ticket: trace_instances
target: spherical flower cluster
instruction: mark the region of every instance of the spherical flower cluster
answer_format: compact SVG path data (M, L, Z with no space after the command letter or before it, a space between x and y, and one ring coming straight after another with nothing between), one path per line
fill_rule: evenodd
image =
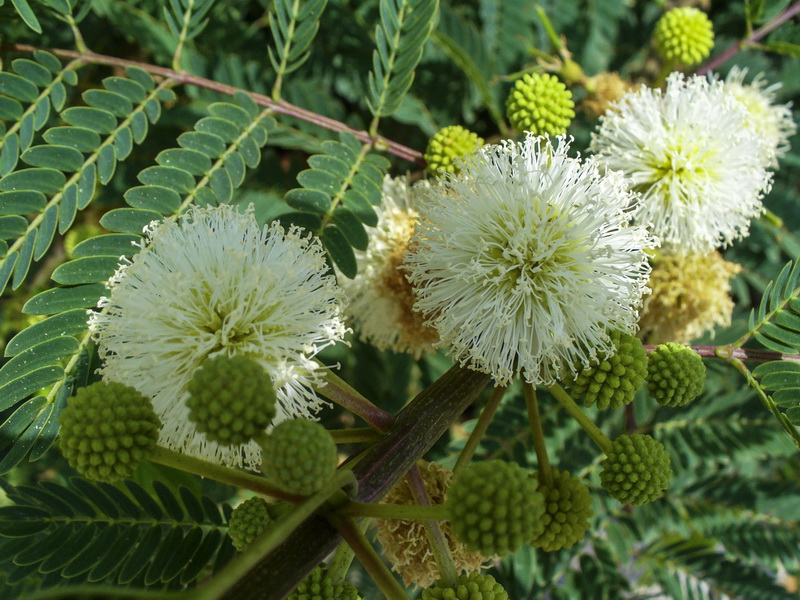
M651 502L662 496L672 472L670 466L670 456L662 444L650 436L642 434L620 435L614 442L602 466L601 477L601 485L610 494L621 503L639 505Z
M729 295L731 287L729 279L742 270L739 265L724 260L720 253L715 251L709 254L691 255L686 256L659 252L651 259L652 269L650 280L651 294L647 296L641 313L639 337L649 344L657 344L669 341L687 343L707 333L713 333L715 327L726 327L730 325L733 308L733 302Z
M376 226L367 228L370 239L367 251L355 251L359 272L354 279L341 278L341 286L348 298L347 309L348 318L361 339L370 343L379 349L412 354L417 358L433 350L432 344L439 339L436 330L424 324L424 316L413 310L414 296L411 285L406 278L408 272L403 263L419 215L415 209L423 191L431 188L427 182L421 181L411 186L406 177L392 178L387 176L384 181L382 204L377 210L378 221Z
M262 470L269 477L286 490L292 493L303 495L311 495L320 489L332 476L338 464L338 457L335 443L329 432L319 423L305 419L294 419L278 424L262 444L263 452Z
M662 405L674 407L686 405L702 393L706 378L706 369L701 357L690 346L669 342L658 346L650 356L650 371L648 375L648 391L651 397Z
M93 480L113 483L130 476L140 461L146 457L155 445L160 424L149 399L133 388L114 382L99 382L80 389L59 415L60 430L59 445L62 453L72 467L85 477Z
M545 508L542 494L538 492L538 481L517 464L498 460L492 460L472 464L457 475L447 494L445 505L448 511L451 527L457 538L469 548L488 556L494 555L503 556L515 551L523 544L539 535L543 527L542 518Z
M590 115L595 118L605 113L613 103L617 101L622 96L636 87L630 82L622 78L615 72L601 72L587 79L586 88L589 93L587 98L581 103L580 107Z
M362 600L357 588L344 581L333 581L321 567L317 567L309 574L287 598L287 600Z
M426 589L441 576L428 539L424 522L393 519L378 519L377 524L377 538L381 545L384 555L390 562L394 570L400 574L406 586L413 584ZM435 463L420 461L418 465L428 496L433 504L442 504L453 479L452 470ZM449 547L457 571L476 572L489 558L478 552L471 551L456 538L447 522L440 522L440 527ZM410 505L416 503L409 481L404 478L393 487L383 499L383 503Z
M472 572L458 577L454 583L448 584L442 581L438 581L435 586L423 591L422 600L508 600L509 596L505 589L490 575L477 572Z
M712 24L705 13L694 7L677 7L664 14L656 25L654 35L657 51L663 60L689 66L698 64L708 56L714 44L714 34Z
M188 417L209 440L223 446L240 445L264 435L264 431L275 415L275 390L269 375L257 362L242 356L219 355L208 359L198 368L187 386L188 396L186 403L189 410Z
M503 386L518 374L531 383L551 384L569 372L573 373L614 352L609 330L633 331L649 268L645 251L656 243L643 227L630 225L630 207L637 205L622 179L612 173L602 176L595 164L566 156L570 144L562 137L554 148L550 141L529 135L524 142L487 146L464 162L464 174L428 191L406 261L417 296L416 307L439 333L441 346L447 347L461 364L491 375Z
M428 170L432 175L442 175L446 173L460 173L460 167L454 159L468 155L484 144L484 140L474 133L458 125L444 127L430 139L424 155Z
M747 111L748 123L755 131L767 141L768 152L764 158L767 165L773 168L778 166L778 159L786 154L790 148L789 139L795 132L797 127L789 104L778 105L774 104L776 93L783 84L779 82L769 85L763 73L758 74L749 84L743 83L748 71L735 65L725 78L724 85L725 90L743 105Z
M611 408L615 409L632 402L637 391L642 385L647 374L648 364L647 352L637 337L614 330L611 335L615 350L613 355L606 359L593 364L578 375L572 385L572 390L576 396L584 396L584 406L596 404L599 409Z
M246 549L254 539L262 534L273 519L269 513L267 502L260 497L253 497L238 505L232 512L228 525L228 533L235 548L240 552Z
M346 330L340 315L341 293L328 269L322 244L294 227L286 232L277 222L263 229L256 223L252 208L243 213L230 205L190 209L185 215L148 226L141 250L109 280L109 297L99 301L100 310L90 316L90 326L104 363L101 371L106 379L128 384L153 399L154 408L164 423L159 442L166 447L216 462L255 469L260 462L260 448L254 441L244 446L223 447L207 439L188 418L187 386L198 367L209 357L241 354L258 363L269 375L277 392L276 423L293 416L311 417L324 404L309 388L320 380L319 365L312 359L320 350L342 339Z
M641 194L642 200L636 211L636 221L650 225L652 231L671 252L680 254L707 253L747 234L750 220L762 211L761 199L770 188L771 176L765 168L762 156L769 153L766 140L750 127L744 106L725 91L722 83L697 76L686 79L679 72L668 76L666 91L645 87L625 95L602 117L599 129L593 136L591 147L602 164L625 175L633 190Z
M539 487L545 501L545 512L543 516L544 529L530 541L531 545L549 552L571 547L582 538L589 527L589 519L593 513L591 508L592 500L588 489L577 477L573 477L566 471L551 470L551 482L545 482L542 474L538 472Z
M519 131L528 131L538 135L547 134L555 136L565 133L575 115L572 94L555 75L533 73L516 80L506 102L507 115L512 127Z

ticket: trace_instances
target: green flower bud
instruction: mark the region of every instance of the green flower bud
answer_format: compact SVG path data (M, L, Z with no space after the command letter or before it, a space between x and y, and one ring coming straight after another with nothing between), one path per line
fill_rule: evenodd
M549 134L553 136L565 133L575 115L572 94L558 78L549 74L525 74L522 78L517 80L506 101L507 116L513 128L519 131L530 131L537 135Z
M592 501L588 489L577 477L573 477L566 471L552 470L552 485L544 484L540 473L538 474L539 488L545 499L545 512L543 516L544 529L530 541L531 545L550 552L570 547L583 538L589 527L589 518L593 513L591 508Z
M433 587L423 590L422 600L508 600L508 593L491 575L478 572L472 572L467 574L460 575L452 585L448 585L441 581L436 582Z
M463 127L456 125L443 128L430 139L424 157L427 163L429 172L433 175L441 175L446 172L457 174L460 173L460 168L454 163L454 159L468 155L483 145L485 140Z
M578 375L572 385L572 389L576 396L584 395L584 405L588 407L596 403L599 409L618 408L633 401L636 391L641 387L647 374L648 364L647 352L637 337L612 330L610 334L616 350L613 356L588 368Z
M663 405L673 407L686 405L700 395L703 389L706 377L706 368L700 356L691 347L671 342L657 346L655 350L650 356L650 364L648 376L648 392L656 401Z
M271 423L276 411L276 399L275 388L269 375L257 362L242 356L220 356L206 360L195 372L187 388L189 395L186 404L189 410L189 419L194 422L199 432L204 433L209 440L224 446L240 445L263 436L265 428Z
M603 464L601 474L601 486L621 503L639 505L651 502L662 496L672 472L670 466L670 456L662 444L650 436L640 434L620 435L615 441Z
M325 570L320 567L316 567L287 598L287 600L361 600L358 590L353 586L345 582L341 582L335 583L328 577Z
M250 545L254 539L263 533L272 520L269 509L269 503L258 497L253 497L238 505L231 514L228 532L234 546L240 552Z
M542 515L545 509L542 494L538 492L538 481L517 464L498 460L492 460L472 464L456 476L447 494L445 505L448 510L452 532L471 550L478 551L487 556L494 555L503 556L515 551L524 543L538 535L543 527Z
M338 456L336 446L330 434L321 424L305 419L293 419L279 424L262 444L263 456L262 469L265 474L289 492L301 495L312 495L322 487L334 473L338 463Z
M78 390L59 417L60 428L59 447L70 465L86 478L111 483L129 477L140 461L146 458L156 443L161 424L153 409L151 401L132 387L113 382L99 382Z
M709 55L714 43L714 34L712 24L704 12L692 7L679 7L671 10L664 14L656 25L654 35L657 51L663 60L689 66L698 64Z

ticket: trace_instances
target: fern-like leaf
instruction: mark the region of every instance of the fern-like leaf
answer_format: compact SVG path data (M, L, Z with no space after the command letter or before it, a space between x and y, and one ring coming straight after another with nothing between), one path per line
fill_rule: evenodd
M276 73L276 79L273 89L273 98L279 99L282 82L285 76L295 71L304 64L310 55L309 48L319 29L319 21L328 0L275 0L272 12L270 16L270 27L275 45L275 50L268 48L269 58Z
M368 104L372 113L376 119L390 115L396 111L414 79L414 72L422 56L423 47L431 32L438 6L438 0L380 0L380 23L376 28L375 33L377 48L373 53L373 70L369 75L369 93Z
M128 494L113 486L74 478L70 487L49 482L15 488L8 494L14 505L0 508L0 536L24 540L4 556L4 570L14 576L14 571L52 573L73 583L105 581L138 586L150 586L175 581L183 585L193 585L204 570L218 563L225 563L234 554L226 533L230 507L224 505L224 512L209 498L196 495L185 487L180 488L177 496L164 484L157 482L153 484L156 499L147 491L133 481L125 481Z
M763 363L754 369L753 376L760 380L760 384L763 389L771 392L770 396L776 405L783 408L788 419L795 425L800 426L800 363L785 361L772 361L774 362Z
M751 335L767 348L778 352L791 354L800 352L800 259L786 264L777 278L767 285L757 310L750 311L749 330L745 337L735 345L739 345Z
M312 168L301 172L296 179L304 187L291 190L285 196L286 203L299 212L281 216L282 221L298 224L320 236L331 258L345 276L352 278L358 273L353 249L366 250L369 240L364 226L376 226L377 216L373 207L381 204L384 173L389 165L389 161L379 155L369 153L370 146L361 144L355 136L345 131L340 136L341 142L327 141L323 144L324 153L312 156L308 161Z
M160 102L174 100L174 94L166 88L166 82L158 86L146 72L140 69L128 68L129 78L111 77L104 80L104 89L89 89L82 94L87 106L67 108L60 114L67 125L48 129L43 135L45 144L33 146L26 140L22 140L21 160L31 167L7 173L0 181L0 210L7 215L3 220L16 223L13 239L0 263L0 292L4 289L13 274L12 286L15 290L24 282L32 261L41 259L50 247L56 230L65 233L72 224L78 211L87 207L95 196L96 180L103 186L113 177L117 162L126 158L132 150L134 143L139 143L146 137L148 120L155 122L160 116ZM117 264L107 260L103 270L106 278L114 272ZM25 215L37 214L30 222Z
M165 20L171 33L178 38L178 44L173 59L173 65L176 69L180 69L180 57L185 44L199 35L205 28L210 20L206 16L215 0L170 0L167 6L162 7Z

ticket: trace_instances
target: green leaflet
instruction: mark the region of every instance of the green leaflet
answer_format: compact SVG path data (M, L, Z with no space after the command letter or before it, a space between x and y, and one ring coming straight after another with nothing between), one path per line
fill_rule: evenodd
M373 52L373 69L369 74L368 87L369 91L368 104L373 115L378 119L382 116L389 116L398 109L403 97L410 87L414 78L414 72L422 56L424 45L431 33L438 6L438 0L381 0L380 5L380 24L375 28L376 48Z
M363 146L352 133L341 132L340 142L328 141L323 143L323 154L314 155L307 160L311 167L298 174L297 180L303 187L290 190L285 197L286 204L300 212L281 215L281 222L297 224L318 234L331 258L345 276L352 278L357 274L357 265L353 248L365 250L370 240L364 226L376 226L377 215L372 207L381 204L384 173L388 166L388 161L380 155L367 153L368 146Z
M104 79L105 89L89 89L82 94L86 106L68 107L60 116L69 125L52 127L43 133L44 144L32 145L33 132L42 127L48 119L50 103L43 103L62 81L71 85L77 82L76 72L61 67L60 61L46 53L35 53L36 62L25 59L17 64L16 73L1 73L0 92L32 104L3 136L0 159L0 213L8 215L7 226L9 240L5 258L0 258L0 292L10 280L13 289L17 289L26 280L32 261L41 259L50 247L57 227L62 235L70 228L78 212L90 204L96 191L97 180L103 186L113 177L117 161L130 154L133 138L141 139L130 132L137 115L143 115L153 103L174 98L168 89L156 89L152 78L140 69L128 68L128 78L114 77ZM30 167L15 170L18 159ZM0 234L4 227L0 221ZM41 93L38 86L45 86Z
M30 566L42 573L57 573L60 578L85 577L89 582L126 583L143 573L148 584L163 583L176 579L183 585L193 585L203 570L218 561L230 559L226 521L218 505L205 496L199 496L182 486L176 495L160 482L154 482L155 495L132 481L124 482L129 496L113 486L74 478L69 487L45 481L34 487L21 486L8 493L14 504L0 508L0 536L25 539L12 553L4 554L2 567L7 573ZM224 506L224 513L228 514L230 507ZM169 507L165 514L161 506Z

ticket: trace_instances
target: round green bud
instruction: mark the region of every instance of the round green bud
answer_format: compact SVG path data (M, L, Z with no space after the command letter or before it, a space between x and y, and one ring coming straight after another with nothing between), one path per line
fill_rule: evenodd
M88 479L112 483L129 477L140 461L146 458L156 443L161 423L154 411L150 400L135 389L115 382L98 382L79 390L64 409L59 417L60 428L59 445L63 455L80 474Z
M472 464L464 470L457 474L447 494L445 505L448 511L451 528L457 539L463 543L471 550L480 552L486 556L496 555L503 556L515 551L524 543L538 535L543 527L542 516L545 508L542 494L538 492L538 481L517 464L498 460L492 460Z
M570 547L583 538L589 527L589 519L593 513L591 508L592 500L588 489L577 477L573 477L566 471L551 470L552 481L550 485L544 483L540 473L538 474L539 488L545 499L545 512L543 516L544 529L529 542L532 546L551 552Z
M610 336L615 348L615 354L609 358L593 365L579 374L572 385L572 389L576 396L584 396L584 405L588 407L594 404L600 409L610 408L615 409L632 402L636 393L643 383L647 375L648 365L647 351L643 348L640 340L635 336L622 333L618 331L611 331Z
M322 487L334 473L338 463L338 457L336 445L329 432L319 423L305 419L294 419L285 421L277 426L262 444L263 456L262 469L265 474L289 492L301 495L312 495Z
M224 446L240 445L262 436L276 414L276 399L275 388L269 375L257 362L242 356L225 356L221 355L206 360L195 372L187 387L189 395L186 404L189 410L189 419L196 425L197 431L204 433L209 440Z
M688 66L695 65L699 63L709 55L714 43L714 34L712 24L704 12L694 7L679 7L671 10L663 15L656 25L654 36L657 51L663 60Z
M670 456L662 444L650 436L642 434L620 435L613 443L612 448L607 454L601 470L601 486L621 503L639 505L651 502L662 496L672 472L670 466Z
M516 81L506 101L507 116L513 128L519 131L530 131L537 135L549 134L553 136L565 133L575 115L571 91L554 75L533 73L525 75Z
M269 503L258 497L253 497L238 505L233 511L230 518L228 533L235 548L241 552L250 545L255 538L262 534L273 519L269 509Z
M657 346L650 356L649 362L648 383L648 391L651 397L661 404L667 406L674 407L686 405L700 395L704 387L706 376L706 368L700 356L691 347L680 344L670 342Z
M508 600L508 593L491 575L478 572L459 575L454 584L448 585L441 581L436 582L431 588L423 590L422 600Z
M456 174L460 173L460 168L455 164L454 159L468 155L483 145L485 141L472 132L459 125L444 127L430 139L424 155L428 170L433 175L441 175L447 172Z
M353 586L343 581L335 582L327 576L326 572L322 567L317 567L309 574L287 598L287 600L361 600L358 590Z

